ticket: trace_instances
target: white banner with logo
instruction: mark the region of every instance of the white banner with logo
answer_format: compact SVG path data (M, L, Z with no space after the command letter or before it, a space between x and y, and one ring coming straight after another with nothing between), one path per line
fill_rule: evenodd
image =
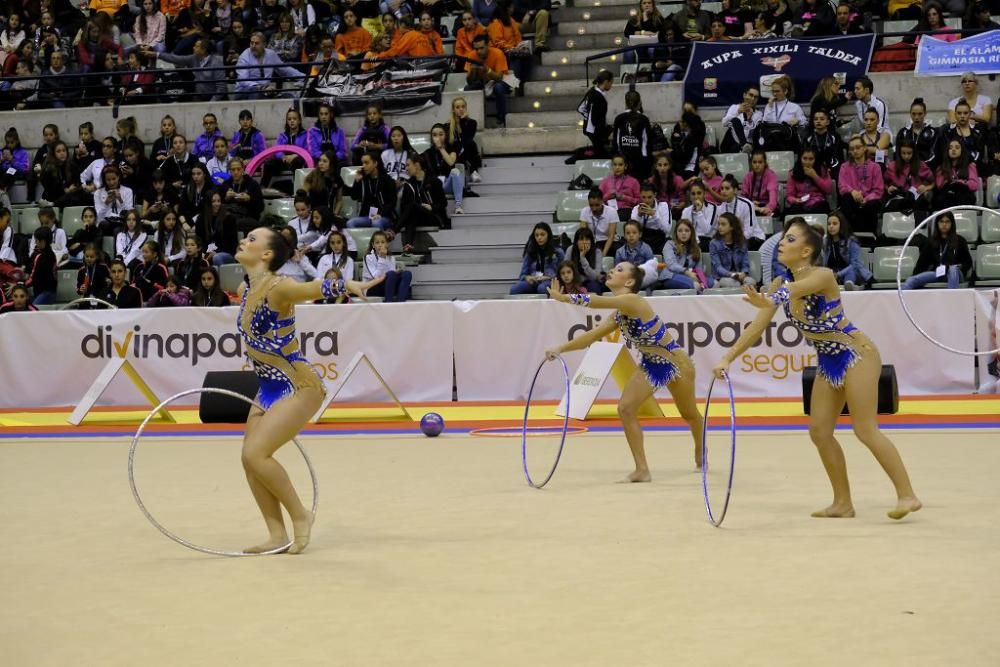
M545 351L595 327L612 313L540 300L470 302L455 320L455 358L458 395L460 400L523 400ZM975 388L974 359L947 353L923 338L907 320L894 290L884 292L844 293L847 317L878 345L884 363L895 365L902 395L971 393ZM657 313L666 320L674 339L691 354L697 369L697 392L702 396L707 392L710 368L723 356L757 312L739 296L702 296L692 297L669 297L649 299ZM734 388L739 397L801 397L801 371L804 366L815 365L815 352L780 311L759 342L731 365ZM972 348L974 335L974 295L972 290L923 290L906 293L907 303L915 318L930 334L957 347ZM541 374L534 394L538 399L560 399L565 389L561 370L551 363ZM571 373L579 366L583 352L565 354ZM607 382L601 397L617 397L617 388ZM609 340L618 340L617 331ZM668 396L665 388L658 395Z
M0 397L1 407L73 406L81 398L113 356L124 356L161 399L180 391L202 386L207 371L249 369L236 328L237 308L223 308L169 308L109 311L52 311L8 314L0 317L0 374L5 388ZM449 303L327 305L297 307L297 329L302 351L328 385L337 386L339 369L347 365L356 352L364 352L403 402L444 401L452 399L453 306ZM390 400L371 374L358 371L339 395L337 400L383 402ZM142 395L123 374L113 381L98 405L134 405L142 403ZM197 403L197 396L182 401Z
M997 350L1000 346L1000 288L989 291L977 291L975 295L976 307L976 326L977 350L984 351ZM979 356L979 392L986 394L1000 394L1000 353L996 354Z

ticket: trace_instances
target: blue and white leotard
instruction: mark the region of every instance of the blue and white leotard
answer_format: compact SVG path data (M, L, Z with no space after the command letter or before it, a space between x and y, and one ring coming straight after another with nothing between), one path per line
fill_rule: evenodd
M295 317L280 318L280 314L269 306L267 296L270 291L282 278L276 277L268 283L258 287L252 293L248 283L242 297L242 303L237 323L240 334L259 381L258 402L266 409L281 399L291 395L297 390L309 387L322 390L323 386L320 377L312 368L301 352L295 330Z
M622 334L632 347L639 350L641 357L640 365L650 384L657 389L672 382L680 376L680 371L668 354L659 354L654 350L659 349L671 354L682 349L670 336L663 321L655 314L647 323L638 318L633 318L616 311L614 318Z
M842 387L847 372L861 357L861 348L871 346L870 342L858 328L846 320L842 303L839 298L828 301L822 294L810 294L798 299L784 301L783 305L784 311L789 320L816 349L818 372L835 387Z

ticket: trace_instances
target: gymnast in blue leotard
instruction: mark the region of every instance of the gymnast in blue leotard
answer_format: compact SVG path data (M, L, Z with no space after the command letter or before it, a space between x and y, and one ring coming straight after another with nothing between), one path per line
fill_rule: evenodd
M697 405L694 388L695 370L690 358L668 333L664 323L645 299L637 293L643 278L643 270L628 262L621 262L608 273L606 285L613 296L581 295L565 295L560 287L548 288L551 298L585 307L616 309L614 316L590 331L564 344L546 351L549 360L562 352L584 349L618 329L630 346L641 354L639 368L626 383L618 407L625 435L635 462L635 471L625 479L631 482L649 482L651 478L645 454L642 429L638 416L641 405L660 387L668 387L681 416L688 424L693 438L696 466L701 467L701 444L702 416Z
M312 517L299 498L284 468L272 455L299 432L320 407L325 395L322 382L301 353L295 329L295 304L334 297L347 291L362 296L369 284L342 280L327 280L302 283L274 274L285 263L293 250L281 234L267 227L253 229L240 244L235 258L246 270L247 279L241 290L241 306L237 323L247 353L258 377L260 387L257 399L265 410L253 408L248 418L243 445L242 460L249 486L264 518L269 534L268 540L262 544L246 549L249 554L271 551L289 542L280 507L285 506L293 523L294 539L287 553L302 553L309 541Z
M816 517L854 517L854 510L843 452L833 433L846 400L855 435L867 446L889 476L897 492L897 506L887 514L897 520L922 507L915 495L905 467L893 443L879 430L877 418L877 388L882 365L878 350L869 338L846 319L835 274L830 269L815 266L822 248L822 235L800 218L792 220L778 246L778 260L791 271L792 280L775 279L768 293L759 293L753 288L745 288L747 301L759 309L759 314L712 371L718 376L737 358L759 339L780 306L790 321L816 349L818 373L811 395L810 435L817 448L833 488L833 504L812 514Z

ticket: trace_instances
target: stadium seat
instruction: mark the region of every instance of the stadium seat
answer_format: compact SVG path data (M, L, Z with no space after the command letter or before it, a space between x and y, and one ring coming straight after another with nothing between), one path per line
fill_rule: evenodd
M576 232L580 227L579 221L575 222L554 223L550 225L554 236L558 238L565 235L571 242Z
M586 175L594 181L595 185L611 173L611 159L584 159L576 161L574 173L574 179L578 177L582 174Z
M825 230L828 218L827 214L802 214L801 217L805 220L807 224L812 225L821 225Z
M751 250L748 252L749 256L749 273L759 284L762 280L762 269L760 252L755 250Z
M264 213L278 216L287 221L296 216L295 212L293 199L289 198L283 198L279 199L273 199L265 201Z
M995 243L1000 242L1000 213L989 214L984 213L982 218L981 231L981 238L983 243Z
M976 266L977 286L1000 286L1000 243L996 244L984 244L977 247L976 252Z
M979 239L979 232L977 218L977 212L969 210L952 211L955 217L956 231L959 235L963 236L969 244L976 244Z
M888 239L906 240L915 227L915 222L912 214L909 215L897 212L883 213L882 222L882 235Z
M579 222L581 210L587 205L587 201L588 191L579 190L577 191L567 191L561 192L557 195L556 204L556 222Z
M344 184L344 186L349 188L353 185L358 167L350 166L342 166L340 173L341 179Z
M766 154L768 165L776 174L779 182L785 182L789 171L794 167L796 157L794 151L768 151Z
M615 264L615 258L610 256L604 256L602 259L602 266L601 270L605 273L609 273L613 268Z
M378 229L374 227L365 227L363 228L349 228L345 230L353 239L356 245L359 258L366 253L370 244L371 238Z
M293 187L295 192L303 188L304 180L313 169L311 168L301 168L295 170L293 183Z
M897 265L900 261L902 246L875 247L873 271L874 279L873 289L895 289L897 285L896 280ZM901 276L904 280L911 276L918 257L919 251L913 247L908 247L902 258Z
M226 264L218 267L217 266L220 279L220 285L222 289L236 294L238 289L243 282L245 271L241 264Z
M697 290L693 289L661 289L651 291L651 296L670 296L693 295L697 295Z
M341 217L348 219L356 216L358 212L360 204L349 196L345 195L342 200Z
M718 165L718 171L722 174L732 174L740 183L749 170L749 160L747 154L742 153L721 153L713 155Z
M990 176L988 180L985 205L990 208L1000 208L1000 202L998 202L998 196L1000 196L1000 175Z
M774 232L774 218L769 216L757 216L756 220L758 224L764 232L766 236L771 236Z
M715 128L712 124L706 124L706 131L705 142L713 151L717 149L718 145L717 136Z
M35 207L14 209L18 217L17 222L14 228L22 234L30 236L40 225L38 217L39 208Z
M64 269L57 271L57 282L56 301L59 303L68 303L78 298L76 281L78 273L77 269Z
M115 258L115 237L111 236L104 236L102 239L102 250L107 256L109 260Z
M429 134L410 134L409 138L412 149L418 153L422 153L428 149L431 145L430 137Z
M75 232L82 227L82 213L86 207L82 206L68 207L62 209L60 223L67 236L67 240L72 237Z

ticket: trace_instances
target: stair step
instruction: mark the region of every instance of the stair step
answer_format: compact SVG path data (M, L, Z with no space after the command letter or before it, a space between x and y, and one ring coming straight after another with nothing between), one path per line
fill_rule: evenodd
M593 56L617 48L612 46L588 49L563 49L546 52L542 54L541 64L541 68L550 67L554 65L571 64L581 64L585 63L587 57ZM620 55L616 60L621 61ZM540 68L536 64L536 69Z
M494 168L506 170L507 169L542 168L554 167L561 168L567 168L563 159L557 156L545 155L529 155L521 157L498 157L490 158L484 169L483 173L491 173Z
M581 101L583 96L589 88L589 82L583 78L578 79L562 79L538 81L529 81L524 84L524 97L542 98L552 95L564 95L568 94L576 96L578 102Z
M536 194L521 196L514 198L499 196L489 196L465 199L464 207L467 214L487 214L492 213L515 214L543 211L553 212L555 204L553 195Z
M497 161L491 160L490 165L479 170L484 182L475 186L477 191L484 185L519 185L529 183L538 183L565 182L572 177L573 170L572 166L563 164L561 159L559 165L545 165L535 164L531 161L521 165L503 166Z
M609 49L626 45L626 41L622 32L615 34L569 34L565 33L549 36L548 45L552 50L605 48Z
M487 226L494 227L499 225L514 226L529 226L540 221L551 221L555 207L555 190L549 197L551 201L546 210L514 213L498 212L481 213L452 216L451 221L453 230Z
M558 13L559 27L562 31L562 26L569 22L590 22L608 20L617 20L623 32L625 25L631 15L636 12L636 3L632 3L631 6L607 5L602 3L601 6L571 7L561 8Z
M555 111L568 111L577 112L581 97L574 94L566 95L557 95L552 94L543 96L528 96L508 99L508 113L533 113Z
M574 0L573 8L596 7L633 7L637 5L634 0Z
M559 31L561 35L582 35L589 34L593 35L606 34L622 34L627 17L623 18L599 20L559 22Z
M435 265L450 264L466 264L470 262L483 263L504 263L519 262L523 252L523 243L518 244L490 245L438 246L432 250L432 261Z
M493 227L484 227L456 228L429 233L437 246L431 249L432 253L437 253L439 249L445 248L493 245L518 245L522 248L534 223L522 225L511 225L507 224Z
M437 281L426 283L413 282L411 292L412 298L416 300L439 300L443 301L462 300L502 299L509 293L510 287L516 283L515 277L504 280Z
M587 143L576 123L570 126L552 126L529 128L519 128L510 130L500 129L487 129L476 134L481 138L483 152L489 156L506 155L525 155L543 150L548 153L562 154L563 158L574 149Z
M567 110L565 111L553 111L526 113L522 112L509 113L506 119L507 128L545 128L553 126L570 126L575 123L577 127L578 140L581 144L585 140L581 133L582 118L576 110Z
M490 280L507 280L512 285L517 279L521 263L519 258L506 261L483 263L438 263L421 265L412 269L414 283L426 283L435 281Z
M572 179L569 177L565 179L550 181L512 184L500 183L502 184L483 183L475 185L475 192L483 196L494 196L503 195L516 198L526 194L550 194L561 190Z

